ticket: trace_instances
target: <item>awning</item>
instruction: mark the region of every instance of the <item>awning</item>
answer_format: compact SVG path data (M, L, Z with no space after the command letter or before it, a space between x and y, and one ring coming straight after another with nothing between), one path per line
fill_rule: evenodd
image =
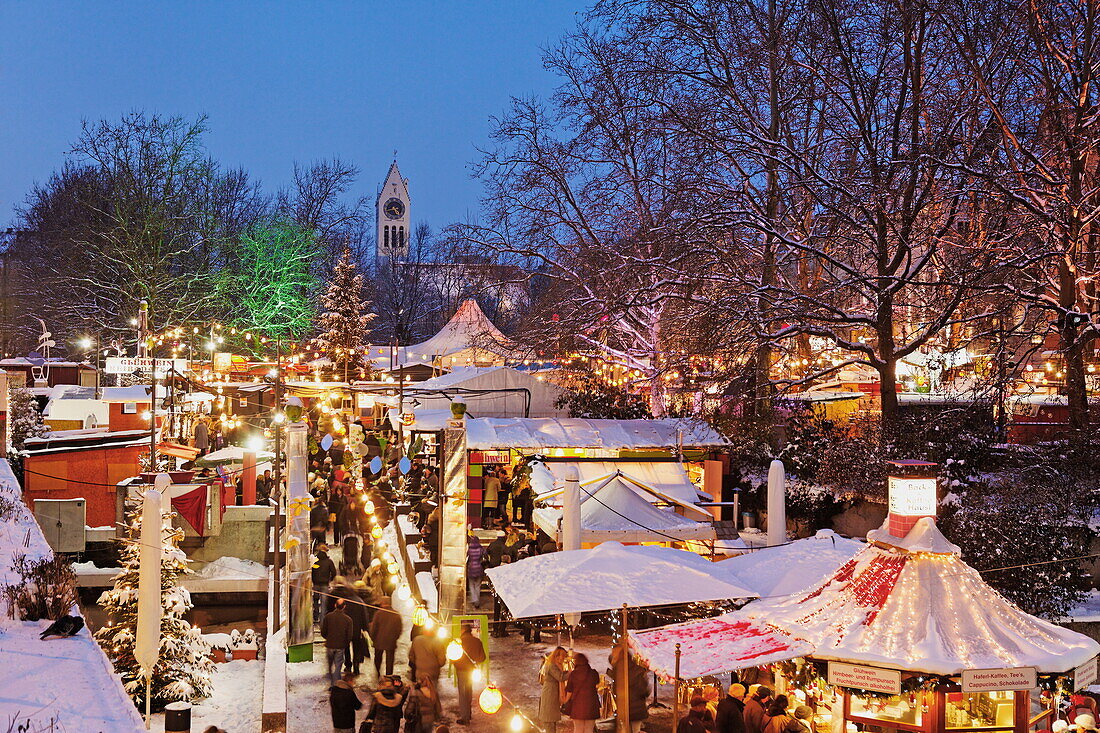
M715 530L709 522L699 522L677 514L671 509L657 507L649 500L648 489L620 473L615 473L602 479L594 484L581 487L581 541L588 543L611 541L634 543L639 542L660 542L715 539ZM561 516L561 510L553 507L535 509L534 516L536 523L552 537L557 535L558 520Z
M688 679L717 674L783 661L812 654L815 648L808 642L794 637L764 622L727 615L685 622L642 631L628 630L630 645L652 671L666 681L675 678L675 650L678 643L681 651L680 677Z
M560 497L564 489L564 480L570 469L576 468L582 487L589 487L616 473L621 474L646 489L639 494L653 502L665 502L674 504L686 510L689 516L696 519L710 519L710 515L694 504L701 499L699 492L688 476L683 464L677 461L612 461L585 460L581 461L550 461L532 464L531 484L539 501L560 505Z
M518 561L488 569L487 573L498 595L515 618L619 609L623 606L644 607L751 597L756 595L728 577L719 565L687 551L654 546L626 546L613 542L605 542L592 549L566 550L528 557Z
M167 442L158 443L158 452L163 454L190 461L195 459L201 451L197 448L184 445Z

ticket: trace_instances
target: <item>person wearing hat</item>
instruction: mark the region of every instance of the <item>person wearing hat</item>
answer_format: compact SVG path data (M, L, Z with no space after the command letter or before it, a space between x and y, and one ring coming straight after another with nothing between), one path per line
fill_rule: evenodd
M735 683L730 685L726 696L719 703L715 723L717 733L745 733L745 725L744 712L745 708L746 688L741 683Z
M689 711L679 722L676 729L676 733L715 733L716 729L714 719L707 707L706 700L700 696L691 698Z
M765 721L767 706L771 699L771 689L759 684L746 701L743 713L746 733L763 733Z
M1079 733L1086 731L1096 731L1097 727L1095 718L1092 714L1085 713L1077 715L1074 719L1073 727L1075 727Z
M814 729L813 722L813 711L811 707L802 703L796 707L794 711L794 718L800 727L800 733L813 733Z

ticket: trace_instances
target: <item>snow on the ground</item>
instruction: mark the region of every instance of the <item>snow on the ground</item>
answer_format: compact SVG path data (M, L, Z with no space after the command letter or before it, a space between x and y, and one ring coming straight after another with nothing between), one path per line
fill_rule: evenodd
M229 556L224 556L206 565L195 573L200 577L209 579L216 578L242 577L250 579L267 577L267 569L263 564L250 560Z
M230 733L253 733L259 730L262 713L263 683L263 660L235 660L230 662L216 664L212 679L213 693L209 698L192 706L191 731L204 731L209 726L214 725ZM164 713L152 715L151 730L155 733L164 733Z
M1068 612L1065 621L1076 622L1096 622L1100 621L1100 590L1092 589L1082 602Z
M36 724L31 730L46 729L46 723L56 716L58 730L86 733L119 733L142 730L143 726L133 703L123 690L105 656L86 628L74 637L41 641L38 634L51 622L15 622L5 619L0 626L0 730L13 719L29 718Z
M85 733L121 733L143 729L134 705L125 693L108 660L86 627L73 638L40 640L39 635L51 621L24 622L9 620L5 604L0 603L0 728L29 717L35 724L32 729L46 728L52 719L56 719L55 729ZM0 523L0 586L14 584L20 580L14 569L14 557L21 555L36 559L52 557L52 552L31 513L21 501L18 484L7 461L0 459L0 496L15 502L13 514Z

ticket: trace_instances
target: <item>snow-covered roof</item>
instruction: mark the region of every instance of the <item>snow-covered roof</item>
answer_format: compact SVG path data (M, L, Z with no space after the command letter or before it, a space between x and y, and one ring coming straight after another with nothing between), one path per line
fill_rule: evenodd
M729 441L701 420L682 418L620 420L573 418L475 418L467 420L467 447L474 450L508 449L539 450L558 448L586 448L608 450L668 450L681 446L685 448L713 448L729 446Z
M824 582L866 545L862 542L842 537L830 530L821 530L813 537L799 539L784 545L755 549L720 562L721 566L738 578L745 586L757 592L761 597L788 596L808 591Z
M637 493L646 488L618 473L606 477L595 485L581 488L581 542L658 542L715 539L715 531L711 524L692 520L677 514L672 510L658 508ZM555 537L562 511L556 508L540 508L535 511L535 520L547 534Z
M127 696L109 661L86 627L72 638L40 640L39 635L50 621L24 622L9 619L7 613L0 610L0 709L6 714L25 716L34 722L33 730L48 729L51 718L56 718L56 730L122 733L142 731L144 726L131 699ZM0 495L14 501L15 515L0 524L0 587L18 582L14 568L14 558L18 555L39 559L52 557L52 551L29 509L22 503L19 485L7 461L0 459Z
M411 355L425 355L431 357L445 356L470 349L501 355L506 355L514 349L514 343L506 337L485 315L475 300L470 299L463 302L456 312L438 333L425 341L414 345L404 347L404 351Z
M665 547L640 545L626 546L616 542L605 542L591 549L569 550L533 556L486 570L495 590L516 618L617 609L625 604L631 607L646 607L703 601L754 597L753 593L717 571L715 564L694 553Z
M1035 666L1042 673L1061 673L1087 661L1100 652L1100 644L1090 638L1024 613L983 581L978 572L963 562L929 517L920 520L909 548L869 544L815 589L793 597L758 601L747 606L742 613L777 626L815 645L815 658L852 661L935 674L956 675L967 669Z
M648 668L667 681L675 679L677 668L675 650L680 647L681 657L678 671L681 679L703 677L792 659L812 654L813 646L803 640L794 638L777 628L755 620L725 615L717 617L693 620L646 630L628 630L629 642L632 649L644 659Z

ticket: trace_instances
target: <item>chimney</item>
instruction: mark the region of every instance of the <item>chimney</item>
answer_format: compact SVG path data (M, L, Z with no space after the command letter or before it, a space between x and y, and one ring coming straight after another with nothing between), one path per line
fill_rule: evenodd
M888 533L896 538L903 540L919 519L925 517L936 517L938 502L937 463L915 460L890 460L888 482Z

